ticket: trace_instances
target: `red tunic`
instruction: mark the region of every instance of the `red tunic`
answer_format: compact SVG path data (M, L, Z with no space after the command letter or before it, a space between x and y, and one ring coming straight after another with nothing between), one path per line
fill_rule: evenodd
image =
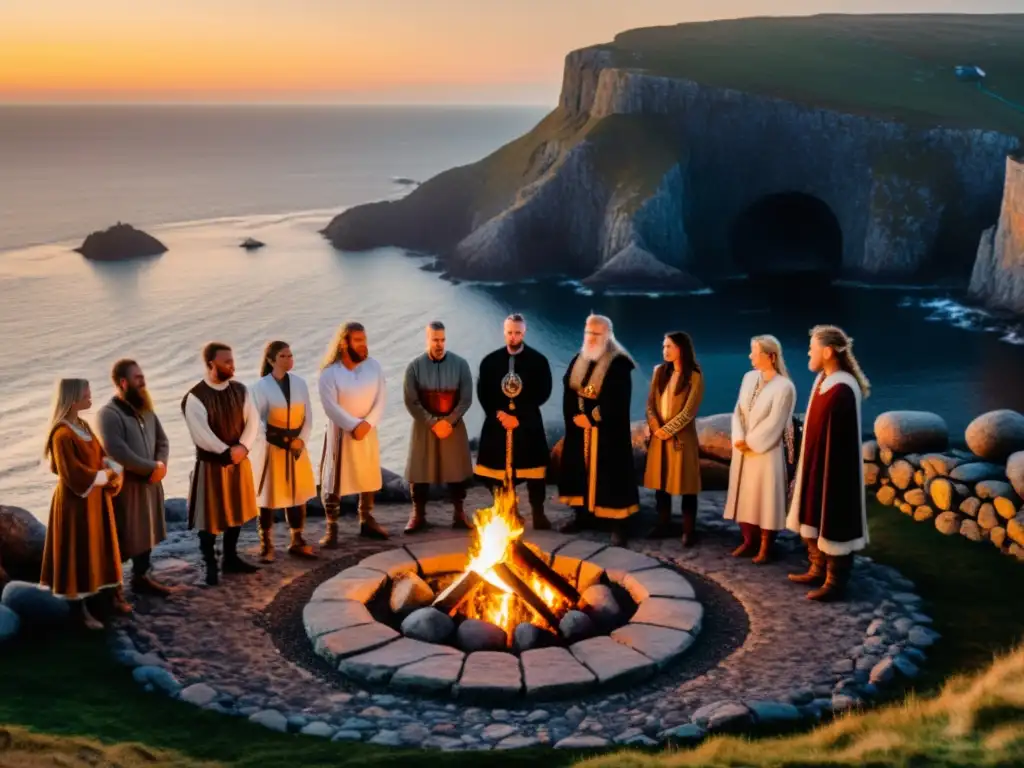
M797 479L799 494L796 501L800 534L807 538L818 538L820 548L827 554L842 555L863 548L867 542L866 522L864 516L860 423L856 394L846 382L838 381L824 391L820 391L823 376L812 398L806 417L803 433L802 458Z

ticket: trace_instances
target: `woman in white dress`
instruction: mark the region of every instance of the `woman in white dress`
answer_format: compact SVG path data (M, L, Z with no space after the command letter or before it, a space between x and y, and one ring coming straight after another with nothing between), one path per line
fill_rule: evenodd
M259 523L260 551L263 562L272 562L274 558L273 527L276 509L284 509L291 536L288 552L295 556L310 559L318 557L313 549L303 538L307 501L316 496L316 485L307 446L312 427L312 408L307 384L302 378L290 372L295 362L288 343L281 341L271 341L265 349L261 366L261 377L250 389L260 417L262 439L257 441L251 458L260 509Z
M755 555L753 563L769 562L773 543L778 531L785 528L787 490L786 451L793 448L793 415L797 393L787 371L779 341L770 334L752 338L750 358L753 370L744 375L732 420L732 454L729 485L724 518L738 521L744 541L731 554L736 557Z

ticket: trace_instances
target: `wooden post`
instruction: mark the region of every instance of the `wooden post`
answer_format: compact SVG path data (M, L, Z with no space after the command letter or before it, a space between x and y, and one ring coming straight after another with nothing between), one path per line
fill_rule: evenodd
M568 601L571 606L576 606L580 599L580 594L562 575L558 573L533 552L521 539L516 539L511 548L512 559L522 570L535 573L544 581L548 583Z

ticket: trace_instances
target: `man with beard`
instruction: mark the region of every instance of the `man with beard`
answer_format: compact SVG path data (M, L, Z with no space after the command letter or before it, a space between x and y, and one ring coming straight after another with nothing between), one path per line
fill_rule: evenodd
M167 596L173 591L150 576L151 550L167 537L162 479L166 476L169 444L160 420L155 414L142 370L134 360L121 359L114 364L111 376L117 393L98 412L99 435L104 449L109 456L124 467L122 491L112 499L121 559L131 559L133 566L131 585L136 594Z
M562 529L566 532L573 532L587 526L589 515L615 521L611 542L618 545L625 543L625 523L640 507L634 468L630 424L631 374L636 364L615 339L611 319L592 314L586 321L583 346L570 363L564 376L563 411L566 432L562 450L559 477L560 501L574 508L575 519Z
M464 530L469 529L464 514L467 480L473 472L467 432L463 417L472 405L473 393L472 375L468 363L458 355L446 351L446 335L444 323L433 321L425 328L427 350L411 362L406 369L403 388L405 405L413 420L406 470L406 478L411 488L413 511L404 533L413 534L427 528L426 507L430 484L446 484L453 507L452 528Z
M802 537L808 550L809 567L806 573L788 575L792 582L818 587L805 595L809 600L830 601L844 597L853 565L853 553L865 548L869 542L861 451L861 401L870 395L870 385L853 352L853 340L839 327L823 325L812 328L808 354L810 370L817 374L807 408L800 451L786 523L788 528Z
M206 583L214 587L219 581L215 548L216 536L224 532L222 568L224 573L253 573L260 569L238 557L237 546L241 526L259 515L252 470L248 454L259 434L260 419L252 398L243 384L232 380L235 370L232 350L227 344L212 341L204 347L202 355L207 375L185 395L180 405L196 450L196 461L191 480L188 504L189 529L199 529L200 547L206 568Z
M511 314L504 322L505 345L489 354L481 361L477 386L478 399L486 415L481 433L475 473L496 485L506 482L526 481L534 528L538 530L550 529L551 525L545 514L546 476L549 453L540 407L550 398L553 384L549 363L544 355L525 344L526 322L521 314ZM511 454L511 477L506 479L509 450Z
M357 494L361 537L384 540L389 536L372 515L375 494L382 486L377 427L382 419L386 400L386 384L382 368L376 359L369 357L366 331L362 323L348 322L340 326L322 364L318 386L321 403L330 423L325 434L320 470L321 491L327 520L326 534L320 542L321 548L334 549L338 547L338 521L342 496Z

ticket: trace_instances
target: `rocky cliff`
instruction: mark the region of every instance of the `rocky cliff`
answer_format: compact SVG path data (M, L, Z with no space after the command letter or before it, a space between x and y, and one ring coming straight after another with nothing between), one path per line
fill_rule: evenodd
M1008 157L1005 166L1005 177L1001 211L997 224L984 231L981 237L971 278L969 291L972 298L992 308L1024 315L1024 154L1015 157Z
M795 217L817 215L836 230L835 269L849 276L885 278L951 272L967 279L979 236L999 212L1005 157L1021 145L1016 134L978 127L946 126L863 114L661 74L644 67L641 53L631 58L612 46L597 46L567 55L559 106L530 132L477 163L439 174L399 201L358 206L338 216L323 232L338 248L352 250L395 245L439 253L449 274L465 278L514 279L557 273L578 277L591 284L694 288L700 276L749 271L750 263L738 263L734 250L737 221L764 201L781 196L816 203ZM766 249L761 262L773 258Z

